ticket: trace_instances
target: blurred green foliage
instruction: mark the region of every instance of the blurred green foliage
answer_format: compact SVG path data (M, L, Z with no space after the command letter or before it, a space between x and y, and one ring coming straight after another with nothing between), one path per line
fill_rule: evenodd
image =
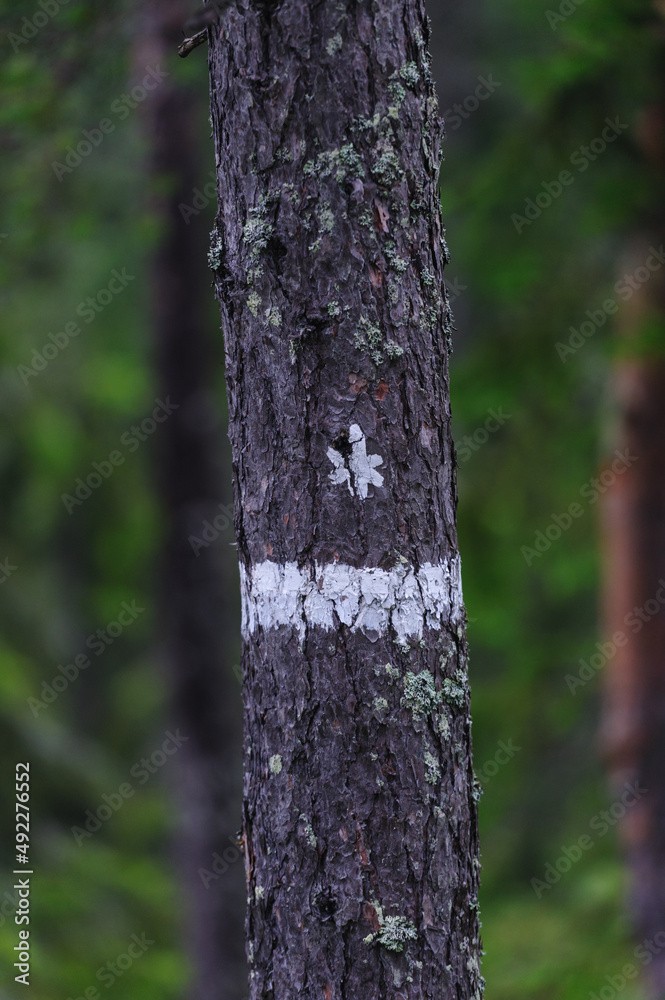
M126 115L111 108L136 81L133 48L140 10L123 0L103 5L71 0L29 38L39 5L0 4L2 35L0 141L2 151L0 273L2 291L0 473L3 494L0 551L14 569L1 589L0 702L3 765L0 950L5 968L12 969L16 936L12 909L14 761L29 760L32 774L32 993L35 1000L82 996L86 988L153 1000L183 996L186 973L180 938L182 905L171 855L173 812L168 793L174 764L171 759L142 785L130 770L161 746L168 723L165 686L156 651L154 582L161 528L153 478L153 438L139 442L131 429L152 412L157 397L148 318L148 266L159 227L151 209L139 106ZM91 837L76 840L72 833L128 780L136 791ZM201 98L202 179L208 171L206 66L191 67L174 58L170 71L187 80L198 75ZM134 933L154 942L115 983L96 972L126 952ZM124 461L79 504L76 480L86 480L117 449ZM69 154L106 116L115 126L79 160ZM96 636L133 603L140 611L110 644ZM90 663L73 682L60 669L86 653ZM75 165L64 173L53 163ZM72 322L81 332L67 337ZM114 281L111 302L104 290Z
M487 780L481 807L481 843L484 865L481 907L486 955L487 1000L578 1000L607 986L605 978L635 959L623 910L624 882L615 830L595 836L593 847L538 899L531 884L588 830L592 817L615 801L605 782L595 746L602 676L571 693L564 679L595 651L599 576L597 491L593 485L582 494L612 450L609 377L615 348L612 316L563 361L556 349L606 300L614 299L621 255L633 232L650 223L661 182L646 165L635 138L645 107L658 100L662 29L651 4L621 0L562 5L574 12L561 18L558 3L486 0L478 27L477 72L492 72L501 85L449 138L442 175L442 199L454 275L463 291L452 307L460 318L451 378L455 435L460 459L458 516L472 663L475 762L478 771L494 759L500 740L521 748ZM575 501L584 511L545 552L526 556L522 551ZM622 131L600 154L581 152L617 117ZM488 434L483 431L489 412L501 410L511 418ZM526 202L548 191L524 223ZM564 169L572 174L572 183L552 186ZM642 996L634 982L621 996ZM655 339L664 343L661 317Z
M453 409L459 456L459 524L472 656L476 766L487 788L481 807L484 865L483 912L488 1000L577 1000L598 989L633 956L622 908L623 876L614 832L603 837L539 900L530 884L589 828L590 819L611 802L594 749L600 677L572 696L563 678L595 649L598 576L596 505L590 505L550 549L527 564L520 549L579 497L607 454L607 384L613 350L611 319L564 363L555 349L612 291L624 242L650 215L658 184L636 147L635 136L644 107L656 98L658 38L652 6L639 0L586 0L552 28L546 3L486 0L479 13L478 73L491 68L501 85L450 138L442 176L443 207L460 295L455 304L459 328L452 368ZM0 400L1 557L15 568L0 587L1 802L0 953L10 967L16 938L11 913L13 762L28 759L32 767L33 1000L81 996L103 966L125 951L133 933L156 942L110 990L136 999L165 1000L185 995L186 970L180 943L181 906L169 845L173 825L167 764L79 847L70 831L127 779L133 766L160 746L166 726L166 698L154 646L154 569L161 534L151 470L152 440L140 446L70 514L62 501L154 406L155 387L147 320L147 270L159 227L150 210L139 110L121 120L109 110L131 83L137 7L122 0L103 5L71 0L29 39L14 42L36 10L1 0L0 279L2 302ZM86 646L87 638L115 620L124 601L146 610L49 705L32 704ZM519 233L510 218L568 168L575 180ZM202 188L212 166L206 131L205 66L193 58L168 69L201 88ZM52 167L107 115L116 127L61 180ZM569 159L617 117L629 126L582 172ZM114 268L134 277L88 324L76 309L108 286ZM82 331L53 353L60 333L77 320ZM509 415L498 428L487 429L491 411ZM520 749L497 765L501 742ZM656 322L644 336L662 345L662 329ZM633 984L621 994L628 1000L641 996Z

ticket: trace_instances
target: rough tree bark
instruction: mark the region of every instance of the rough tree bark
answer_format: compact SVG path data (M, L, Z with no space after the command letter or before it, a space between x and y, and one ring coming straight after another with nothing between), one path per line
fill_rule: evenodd
M230 496L223 483L230 478L230 462L223 444L219 413L213 402L214 351L205 316L206 274L200 263L206 244L205 222L191 209L195 188L201 184L200 97L176 79L172 64L189 10L183 0L144 0L135 59L140 74L157 65L170 72L142 108L159 231L154 251L151 308L159 392L179 407L159 431L158 469L166 535L161 570L159 631L161 649L169 674L172 718L187 738L176 759L176 793L179 822L176 840L176 858L184 893L184 928L193 977L187 995L194 1000L240 1000L247 992L242 919L244 892L239 848L235 846L241 807L241 707L237 682L232 670L230 637L237 627L236 605L232 592L237 585L229 534L210 546L199 545L205 520L213 522Z
M244 840L248 895L247 938L251 1000L358 1000L480 997L476 796L471 760L467 653L455 524L456 492L448 390L450 316L443 287L444 247L437 190L441 129L427 55L428 29L422 0L258 3L240 0L210 32L211 99L219 204L209 256L222 313L235 481L235 515L243 600L245 735Z

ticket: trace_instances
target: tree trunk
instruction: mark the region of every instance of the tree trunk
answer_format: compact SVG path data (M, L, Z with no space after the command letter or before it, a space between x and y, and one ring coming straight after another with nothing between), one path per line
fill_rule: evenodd
M665 217L655 184L646 219L633 237L622 262L621 308L617 318L622 358L615 364L615 392L619 445L629 451L632 462L608 491L603 508L603 533L605 553L604 619L609 641L601 740L614 784L623 790L627 781L638 785L637 801L629 807L619 826L629 869L629 907L638 939L646 944L645 974L650 996L657 1000L665 995L665 742L665 369L661 334L665 309L665 274L662 237ZM661 58L652 103L644 109L635 135L642 156L643 184L650 178L662 178L665 167L665 76L663 72L663 31L656 35ZM660 342L654 341L653 330L659 330Z
M247 938L251 1000L471 998L480 997L476 796L471 761L467 655L455 523L456 496L448 385L450 316L443 288L444 246L437 193L440 128L426 48L428 30L421 0L313 4L300 0L227 7L210 33L211 88L219 203L210 256L222 313L236 494L235 513L243 605L245 734L244 843L248 897Z
M629 782L639 786L637 797L622 819L621 831L630 874L630 909L639 940L655 941L656 951L645 971L654 1000L665 995L665 956L662 938L665 921L665 452L665 366L659 358L621 362L616 371L617 401L620 407L621 448L627 448L634 460L609 491L604 505L605 569L605 618L608 641L602 742L615 786L622 791ZM649 312L643 294L633 300L625 320L634 333ZM646 294L651 301L665 307L665 287L657 274ZM649 254L646 243L642 263Z
M229 533L210 546L202 543L204 521L214 522L231 491L224 488L226 470L219 407L213 400L214 360L211 337L206 329L205 228L191 207L196 186L201 185L200 98L176 80L173 66L143 108L159 231L154 254L151 306L159 393L178 407L159 430L159 480L166 534L160 581L161 592L159 633L170 682L172 717L186 738L176 760L176 798L178 807L177 864L184 892L184 925L193 980L187 994L193 1000L239 1000L247 994L242 920L244 893L237 832L241 821L241 706L237 681L232 672L232 637L237 627L233 591L237 586ZM140 70L173 62L189 11L183 0L144 0L144 19L135 57Z

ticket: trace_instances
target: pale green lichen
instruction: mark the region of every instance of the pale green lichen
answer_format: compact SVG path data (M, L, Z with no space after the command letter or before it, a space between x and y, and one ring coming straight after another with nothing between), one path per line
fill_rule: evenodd
M423 755L423 759L425 766L425 779L429 784L436 785L440 780L441 776L441 772L438 760L428 749Z
M214 230L210 233L211 242L207 257L209 266L213 270L217 270L221 265L223 249L223 242L221 236Z
M438 731L444 741L449 741L450 737L450 725L446 714L442 713L438 718Z
M283 768L283 763L282 758L280 754L276 754L271 756L269 763L270 772L274 775L280 774Z
M341 310L339 302L336 300L329 302L327 307L328 315L332 318L339 318L341 315Z
M389 706L388 702L385 698L381 697L376 697L373 703L375 712L378 714L387 710Z
M403 85L397 80L393 80L388 87L389 92L397 108L399 109L403 103L406 97L406 91Z
M384 669L392 681L398 680L400 676L400 672L398 668L392 666L390 663L386 663Z
M362 131L367 131L378 128L381 120L381 115L380 111L377 111L372 118L360 115L354 119L352 127Z
M436 690L434 677L429 670L425 670L418 674L409 671L404 680L404 694L403 701L412 712L415 718L425 718L437 709L441 702L442 694Z
M426 268L421 272L421 279L423 284L427 287L434 287L436 279L434 274Z
M429 306L424 310L423 315L425 325L427 329L433 329L437 324L439 317L439 308L434 306Z
M376 936L377 942L388 950L393 952L400 953L404 951L405 946L408 942L417 940L417 933L415 925L404 916L389 916L384 919Z
M361 178L365 176L361 158L352 144L346 144L339 150L339 159L341 164L356 177Z
M399 75L409 87L415 87L420 78L420 73L417 64L414 62L409 62L400 68Z
M263 218L264 206L250 210L250 216L243 228L243 240L249 251L249 258L255 264L267 246L273 231L273 226L267 219Z
M282 317L282 313L278 307L271 307L267 313L267 320L270 325L279 329L282 325L283 320Z
M399 255L394 242L390 241L386 245L384 249L384 254L391 267L399 274L405 273L409 265L407 261Z
M358 221L360 225L369 230L374 235L374 219L372 214L367 208L363 208L358 214Z
M383 356L380 349L382 347L383 337L380 329L378 325L369 321L365 316L360 318L354 338L354 346L359 350L367 352L370 356L376 365L383 363Z
M384 185L389 187L393 186L403 179L403 173L399 157L397 153L388 140L381 140L377 145L377 155L373 158L371 166L373 175Z
M247 299L247 304L250 311L255 317L258 317L259 308L261 304L261 298L256 292L252 292Z
M388 340L385 345L385 352L390 360L394 360L399 357L403 355L404 351L402 347L397 344L392 340Z
M323 178L334 174L337 183L342 183L349 175L363 179L365 175L361 157L351 143L344 145L338 149L327 150L318 154L316 160L308 160L303 167L303 173L309 177L319 177Z
M246 279L248 287L252 287L258 279L263 275L264 271L263 265L259 265L253 268L248 269L246 273Z
M326 42L326 51L328 55L332 57L342 49L343 45L343 39L340 33L336 33Z
M335 215L328 202L324 202L317 210L316 214L321 228L323 231L328 233L333 231L335 227Z
M305 834L310 845L315 848L317 847L317 839L310 821L308 817L304 814L301 814L299 818L303 824L305 829Z
M257 902L260 900L264 899L265 895L264 888L259 885L255 886L254 895L255 901Z
M465 703L466 691L466 679L462 671L457 671L455 679L447 678L443 681L442 688L442 694L444 699L451 705L458 708L463 708Z

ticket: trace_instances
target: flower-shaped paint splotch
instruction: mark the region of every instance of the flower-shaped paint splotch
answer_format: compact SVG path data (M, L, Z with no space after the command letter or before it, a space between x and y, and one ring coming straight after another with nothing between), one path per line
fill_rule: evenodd
M348 439L351 446L351 452L347 459L337 450L331 447L327 450L327 455L334 468L328 477L333 484L346 484L351 495L356 495L363 499L367 498L369 485L382 486L384 481L384 476L377 471L377 467L383 465L383 459L378 455L367 453L367 443L366 438L358 424L354 424L350 426Z

